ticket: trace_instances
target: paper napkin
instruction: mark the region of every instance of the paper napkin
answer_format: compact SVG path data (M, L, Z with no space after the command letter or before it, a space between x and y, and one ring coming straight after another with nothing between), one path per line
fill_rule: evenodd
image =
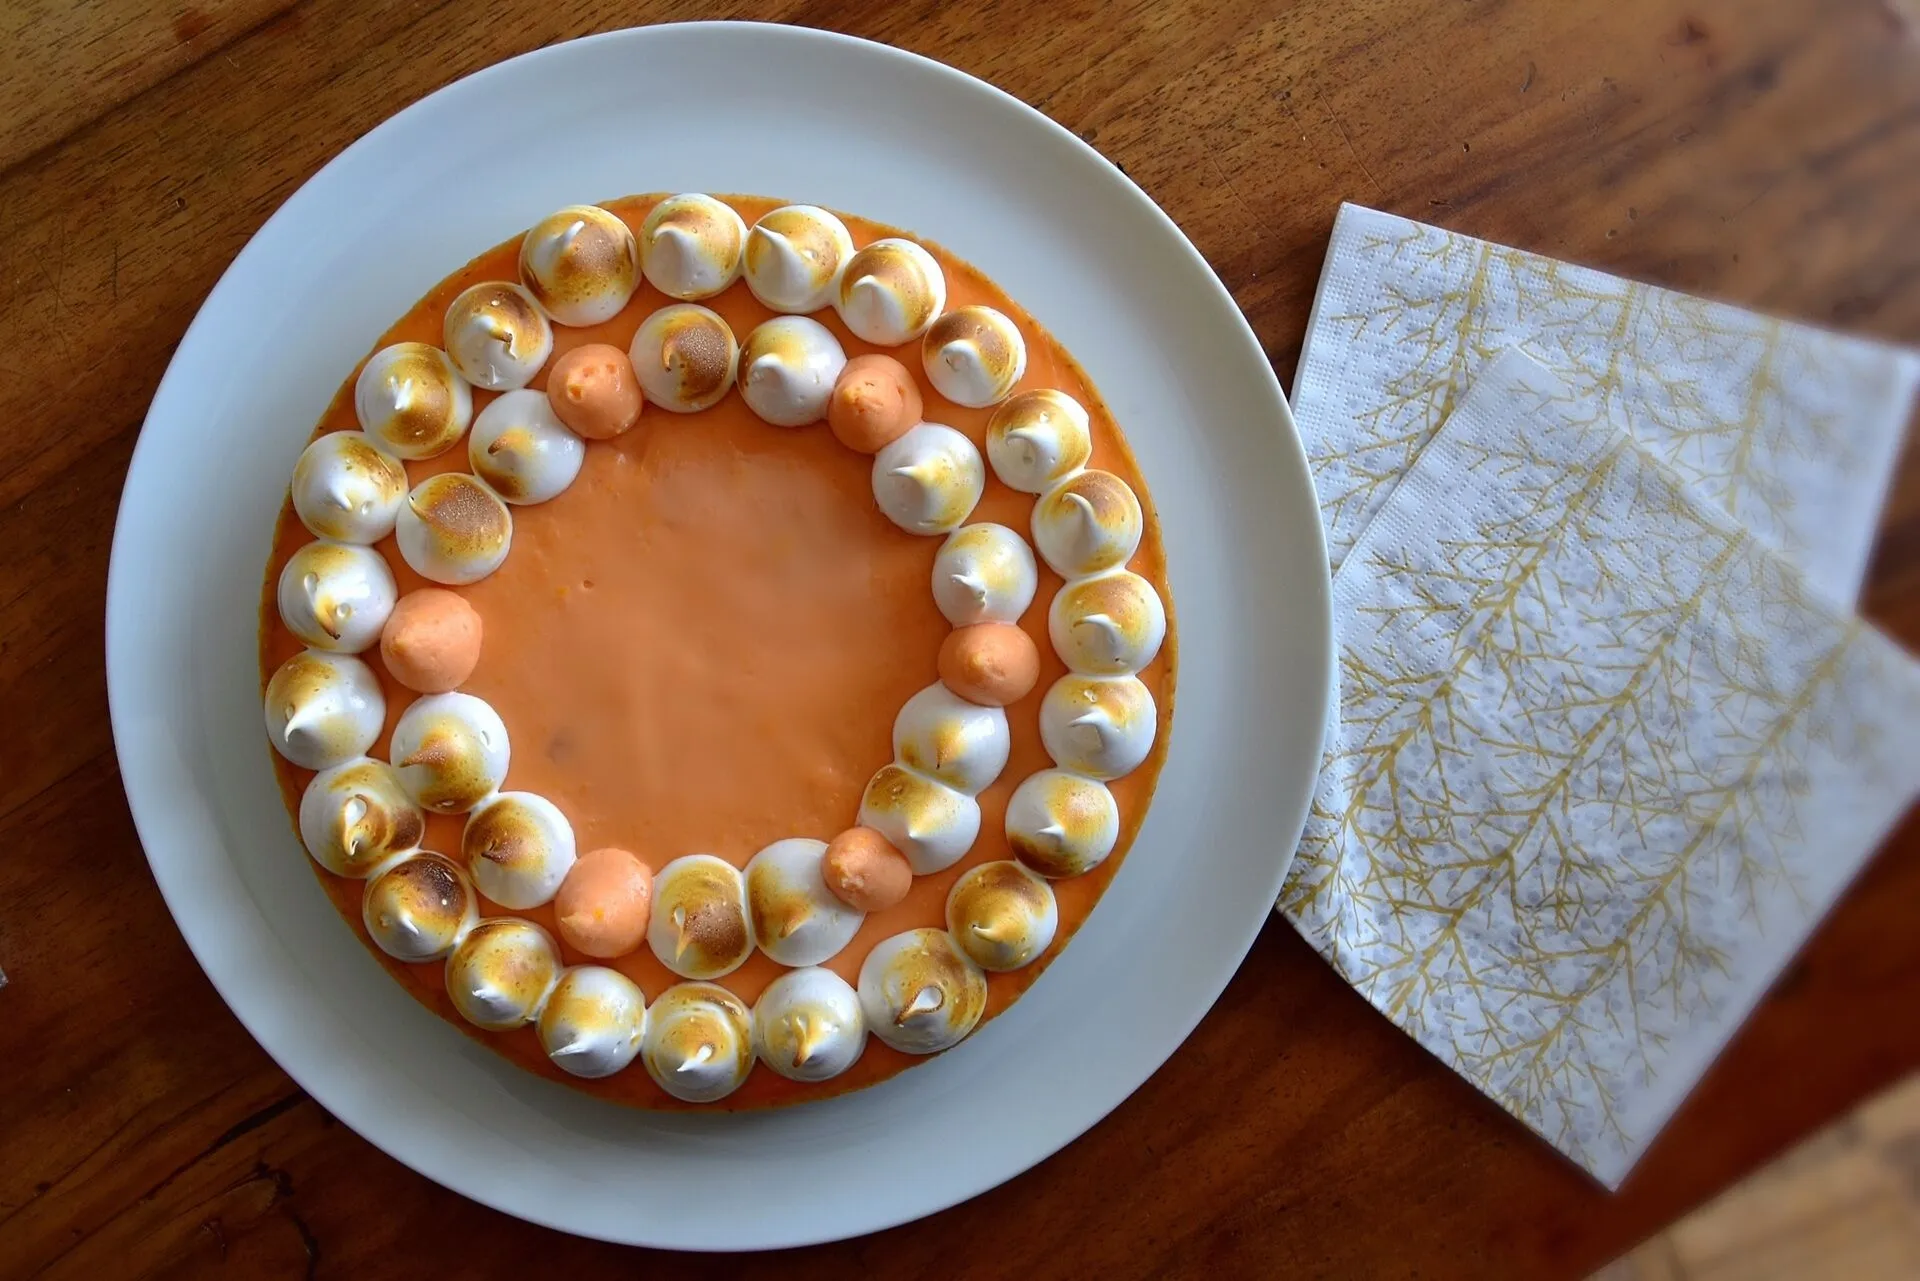
M1886 486L1920 375L1920 358L1900 350L1779 321L1347 204L1338 218L1292 398L1314 473L1335 568L1487 362L1509 346L1520 345L1582 397L1589 397L1707 500L1783 552L1835 600L1852 603L1862 580Z
M1611 422L1606 408L1515 349L1485 368L1358 533L1333 583L1340 639L1341 716L1282 908L1351 983L1408 1033L1605 1183L1615 1185L1920 787L1920 668L1887 639L1810 589L1807 575Z

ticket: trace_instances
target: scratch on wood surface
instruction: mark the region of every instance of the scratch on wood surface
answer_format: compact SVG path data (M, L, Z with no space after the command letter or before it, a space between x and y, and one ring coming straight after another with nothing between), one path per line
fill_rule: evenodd
M1340 133L1350 154L1377 194L1385 196L1385 189L1374 176L1360 156L1344 123L1316 82L1311 77L1308 82L1337 129Z
M1529 91L1535 79L1537 72L1537 68L1535 62L1529 61L1527 65L1525 75L1519 92L1524 95Z
M1211 151L1204 151L1203 155L1209 168L1217 175L1221 183L1247 215L1257 230L1261 224L1261 219L1252 206L1238 191L1228 174Z

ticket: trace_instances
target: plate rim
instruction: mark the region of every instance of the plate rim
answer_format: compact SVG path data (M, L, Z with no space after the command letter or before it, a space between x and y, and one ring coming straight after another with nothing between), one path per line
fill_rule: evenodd
M1288 602L1318 619L1312 635L1327 658L1321 676L1322 727L1331 713L1337 685L1330 580L1310 468L1279 379L1249 323L1212 267L1167 213L1111 161L1061 124L999 87L947 64L896 46L812 27L734 20L656 24L605 31L532 49L460 77L409 104L355 139L299 185L253 233L213 286L183 333L143 418L117 507L108 574L105 631L109 713L121 781L144 854L170 914L203 973L246 1032L300 1088L371 1145L436 1184L500 1212L570 1234L624 1244L716 1252L785 1248L846 1239L910 1222L971 1199L1037 1165L1070 1144L1128 1099L1181 1047L1218 1000L1265 926L1289 869L1307 815L1317 771L1303 771L1282 806L1295 816L1292 834L1275 853L1267 903L1210 988L1212 994L1185 1011L1177 1037L1115 1096L1086 1111L1043 1149L1000 1164L990 1175L928 1202L807 1233L741 1244L601 1230L498 1197L475 1185L454 1159L435 1164L396 1134L371 1132L337 1102L344 1092L303 1063L290 1063L247 1010L255 995L239 996L198 916L164 854L156 856L146 833L158 829L160 798L141 781L146 769L129 753L131 706L140 697L117 654L127 645L133 621L126 617L127 511L142 480L153 468L154 411L175 396L184 354L193 349L225 295L275 225L297 214L303 198L385 134L399 130L443 95L530 61L563 60L580 47L644 41L659 33L727 39L739 34L858 48L867 56L903 61L987 100L1085 154L1113 187L1133 200L1172 237L1168 247L1185 255L1194 288L1204 290L1237 321L1233 337L1264 373L1260 387L1273 413L1273 447L1291 455L1314 518L1301 522L1322 567L1310 599Z

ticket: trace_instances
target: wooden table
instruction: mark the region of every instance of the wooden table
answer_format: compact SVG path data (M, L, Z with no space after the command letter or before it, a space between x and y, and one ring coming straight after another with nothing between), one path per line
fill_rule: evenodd
M196 4L11 0L0 18L0 905L0 1276L401 1276L673 1267L676 1275L1009 1275L1017 1264L1046 1276L1578 1276L1920 1061L1920 824L1910 822L1855 888L1619 1195L1606 1195L1373 1012L1276 919L1187 1047L1105 1123L1033 1172L933 1219L850 1243L746 1261L650 1258L528 1226L444 1192L336 1123L282 1074L227 1012L192 960L153 886L117 783L102 676L102 602L115 501L143 413L175 343L216 278L265 217L331 155L410 101L494 60L595 29L700 15L794 19L896 43L987 78L1061 120L1127 170L1186 229L1236 294L1285 380L1290 377L1336 205L1350 198L1478 235L1890 339L1920 340L1920 13L1914 0L1612 0L1605 4L1468 0L901 4L877 0L712 5L520 0L492 11L425 0L196 0ZM1920 644L1920 462L1908 460L1887 516L1866 609L1910 645Z

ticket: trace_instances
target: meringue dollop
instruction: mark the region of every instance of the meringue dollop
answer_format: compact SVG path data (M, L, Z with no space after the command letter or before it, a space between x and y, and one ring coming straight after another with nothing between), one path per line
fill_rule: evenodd
M536 907L551 901L577 858L572 826L554 803L532 792L497 793L476 807L468 819L462 835L462 855L480 892L499 905L516 911Z
M867 1036L866 1020L856 990L833 971L813 967L795 969L777 978L764 989L753 1009L755 1055L775 1073L797 1082L821 1082L845 1072L864 1052Z
M323 770L365 755L380 735L387 714L384 695L373 671L357 657L307 648L286 660L270 677L263 700L265 722L272 745L284 758L304 769Z
M295 465L290 490L293 507L302 524L318 538L357 544L374 544L391 533L408 490L408 477L402 464L362 431L336 431L318 437L308 445Z
M445 958L479 921L478 896L466 875L450 860L440 854L421 851L387 868L368 881L362 897L362 920L372 940L387 954L410 964Z
M915 534L946 534L960 526L972 512L984 490L985 468L977 448L965 434L942 424L922 422L876 452L872 469L872 487L879 509L898 527Z
M681 194L664 198L644 219L639 239L644 278L667 296L686 302L710 297L723 291L738 278L747 235L743 220L730 206L706 194Z
M920 928L892 936L875 945L860 969L857 990L869 1031L895 1050L918 1055L931 1054L950 1048L971 1033L983 1015L988 994L985 974L944 929Z
M792 314L813 312L832 304L843 269L854 253L851 235L843 222L831 212L809 204L779 207L760 218L747 234L742 272L751 292L764 305L777 312Z
M507 730L496 711L484 700L469 694L452 692L419 697L403 712L393 732L389 756L409 794L427 810L440 813L466 813L498 789L505 777L511 756Z
M502 394L486 406L475 419L469 439L468 453L471 470L502 498L511 503L529 505L550 501L566 490L576 479L585 460L585 442L558 419L545 392L523 389Z
M587 965L566 968L548 997L537 1019L536 1029L542 1048L553 1063L574 1076L589 1079L605 1078L626 1068L640 1052L648 1019L643 991L623 974L607 966Z
M517 269L521 282L553 321L567 326L585 326L609 321L625 307L639 283L639 249L631 229L616 214L597 206L567 206L540 220L524 234Z
M498 392L525 388L546 362L553 347L551 324L532 293L520 284L488 280L469 287L452 301L443 320L443 338L446 354L459 374L475 386Z
M744 870L754 935L761 950L780 965L798 967L819 965L840 952L852 939L865 917L830 891L822 872L827 843L815 839L791 838L772 843L755 854Z
M361 880L396 855L417 848L425 834L425 814L406 792L397 774L388 763L362 755L319 772L304 789L299 807L298 824L304 846L316 862L334 875Z
M314 649L359 654L377 643L397 600L397 584L383 555L368 546L322 540L303 545L290 556L278 580L276 596L281 619L295 636Z

